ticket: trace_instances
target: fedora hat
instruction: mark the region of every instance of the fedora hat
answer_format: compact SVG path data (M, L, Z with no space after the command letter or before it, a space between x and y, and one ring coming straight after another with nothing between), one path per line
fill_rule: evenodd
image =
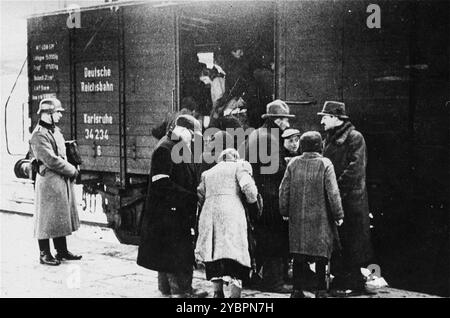
M289 106L283 101L279 99L277 99L266 105L266 113L261 116L263 119L268 118L274 117L277 118L283 117L292 118L296 116L292 114L289 114Z
M346 115L345 104L341 102L333 101L326 101L321 112L317 113L319 115L330 115L335 116L341 119L346 119L350 118Z

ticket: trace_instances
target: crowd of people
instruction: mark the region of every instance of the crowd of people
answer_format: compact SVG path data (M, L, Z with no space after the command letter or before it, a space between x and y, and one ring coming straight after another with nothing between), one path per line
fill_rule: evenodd
M290 126L289 119L295 117L285 102L278 99L267 103L265 112L261 116L262 124L242 140L231 134L229 129L246 127L235 114L220 114L221 125L215 125L216 133L203 136L205 128L188 110L167 117L165 124L152 132L160 138L152 156L147 193L140 230L141 236L136 264L158 272L158 287L162 294L172 297L207 297L208 291L192 289L193 267L204 264L206 278L212 282L213 297L225 298L224 286L228 286L230 298L240 298L242 287L247 286L270 292L290 293L292 298L307 297L306 291L314 291L317 296L328 295L329 290L340 297L365 292L365 280L359 269L367 264L373 256L370 240L370 225L365 177L367 154L364 138L355 128L347 115L344 102L327 101L319 114L325 133L325 139L316 131L303 132ZM41 264L59 265L62 260L78 260L82 257L69 252L65 237L79 228L79 222L73 192L73 184L78 174L78 168L68 162L63 137L56 125L61 118L63 109L59 100L52 98L41 101L38 113L40 120L34 131L30 142L32 155L38 163L36 181L35 235L39 243ZM57 253L55 258L51 253L49 239L53 239ZM197 156L194 149L200 140L201 155ZM174 154L181 156L184 160L176 160ZM334 278L329 286L331 274Z
M144 267L158 272L161 293L174 297L205 297L209 292L192 289L193 266L204 265L206 278L212 282L213 297L225 298L224 286L229 286L231 299L240 297L243 285L266 291L288 293L294 298L307 297L306 291L314 291L317 296L327 295L330 290L337 296L346 296L365 292L365 280L360 270L372 257L365 177L366 153L364 138L351 123L346 113L344 102L326 102L320 114L326 134L324 142L319 132L311 131L302 133L297 129L290 127L289 119L294 117L286 103L278 99L267 104L262 126L252 132L239 144L227 127L202 140L202 125L190 114L180 114L174 120L171 128L161 140L153 153L137 263ZM199 161L195 160L194 144L200 139L204 145ZM193 159L179 162L173 158L175 148L183 153L183 158ZM270 161L258 150L264 145L264 151L270 150ZM294 274L289 275L290 263ZM331 273L334 278L329 286ZM310 269L314 262L315 270Z

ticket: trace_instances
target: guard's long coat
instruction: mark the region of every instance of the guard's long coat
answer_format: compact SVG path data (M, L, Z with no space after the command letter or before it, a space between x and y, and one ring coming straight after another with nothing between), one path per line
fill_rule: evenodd
M31 137L30 144L33 156L43 163L40 168L36 178L35 191L34 237L38 239L46 239L70 235L74 231L78 229L80 224L74 192L73 183L70 179L76 172L76 168L66 160L65 140L57 126L52 133L52 129L37 125Z

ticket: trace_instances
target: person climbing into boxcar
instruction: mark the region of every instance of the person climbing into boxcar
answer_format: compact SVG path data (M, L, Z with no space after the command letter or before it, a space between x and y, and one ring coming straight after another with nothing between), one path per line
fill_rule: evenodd
M260 57L257 61L255 67L253 71L253 77L255 84L256 95L254 107L249 108L249 112L248 114L250 126L255 127L259 127L262 123L261 115L265 113L265 107L268 103L274 99L274 63L271 58L269 53L263 52Z
M215 68L211 69L204 67L201 72L199 76L199 80L210 88L210 92L212 105L212 109L216 108L219 99L224 95L225 91L225 75L221 73Z
M242 280L247 279L251 265L247 232L247 220L244 205L241 200L245 200L250 204L257 205L257 196L258 192L253 178L251 165L246 161L240 160L238 152L234 147L223 150L219 157L219 163L207 171L203 172L198 190L199 202L202 207L199 219L198 232L199 232L195 252L197 258L205 264L207 279L213 281L214 298L224 298L223 284L230 284L231 288L230 298L241 298Z
M275 100L267 105L266 112L262 117L265 121L263 125L249 135L247 141L240 147L239 153L252 164L255 181L264 203L262 215L255 225L257 239L256 252L257 266L263 268L263 277L262 288L268 291L290 293L291 289L284 284L284 269L283 260L289 256L287 223L283 219L279 212L278 189L284 174L286 164L282 157L283 147L280 135L289 125L289 118L296 117L289 113L289 106L283 100Z
M334 166L341 196L345 217L345 223L339 230L343 249L341 257L333 257L331 268L335 276L333 287L337 295L347 295L346 290L351 290L350 294L365 292L365 280L359 269L368 263L373 256L372 246L370 239L370 224L366 183L366 175L367 153L364 137L353 125L346 114L345 103L327 100L318 115L322 116L321 122L326 132L323 155L331 160Z
M330 160L322 156L322 139L320 133L311 131L303 134L300 139L303 154L294 158L289 162L279 189L279 197L280 213L289 223L289 245L290 251L294 256L294 264L293 268L294 288L290 298L305 298L306 283L309 276L309 262L315 262L317 282L315 287L317 296L323 295L326 288L326 265L331 256L333 250L339 250L340 248L336 225L341 225L344 216L339 191L333 166Z
M175 127L159 142L152 155L146 203L144 208L139 249L138 248L137 264L151 270L158 271L158 287L163 295L174 297L206 297L207 293L192 289L192 283L194 260L194 245L192 231L195 226L197 203L196 189L198 184L196 170L191 149L191 144L197 129L200 125L196 119L189 115L181 115L176 119Z
M229 91L238 85L244 85L249 80L251 76L250 71L250 64L245 54L243 45L235 42L231 45L229 50L230 54L224 57L225 61L226 83L226 89Z
M183 98L181 102L181 107L180 111L176 112L171 112L167 113L165 118L159 126L155 127L151 130L152 135L159 140L165 136L170 130L174 128L174 123L176 118L180 115L191 115L198 119L199 114L197 110L199 106L194 98L190 96Z
M32 134L30 144L32 155L37 161L38 169L35 184L35 203L34 226L34 235L38 240L40 252L40 264L57 266L64 260L79 260L83 256L74 254L68 251L66 237L78 229L80 225L74 189L73 184L78 175L78 169L67 161L66 154L65 141L60 129L56 126L62 117L63 108L60 101L55 98L47 98L40 101L38 112L40 119ZM51 253L49 239L53 239L53 243L57 252L54 258Z
M250 57L246 56L244 46L239 43L233 43L230 50L230 54L225 61L226 83L225 82L226 91L228 95L227 102L234 99L234 102L226 107L229 110L224 109L224 114L225 116L231 113L238 117L242 117L241 121L244 127L259 127L260 119L254 120L255 114L258 113L258 102L256 82L253 76L253 72L250 61Z

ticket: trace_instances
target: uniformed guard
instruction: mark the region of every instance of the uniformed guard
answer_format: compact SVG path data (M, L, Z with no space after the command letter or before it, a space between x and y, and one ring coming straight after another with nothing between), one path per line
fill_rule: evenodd
M62 260L79 260L82 256L73 254L67 250L66 236L79 228L79 220L75 198L73 184L78 174L78 168L69 163L66 158L65 140L60 130L56 125L61 120L63 108L60 101L54 97L41 100L37 114L40 115L40 120L34 130L30 141L31 151L38 164L37 174L35 184L35 203L34 226L34 235L38 240L40 251L40 263L48 265L59 265ZM57 252L54 259L50 251L49 239L53 239L54 245Z

